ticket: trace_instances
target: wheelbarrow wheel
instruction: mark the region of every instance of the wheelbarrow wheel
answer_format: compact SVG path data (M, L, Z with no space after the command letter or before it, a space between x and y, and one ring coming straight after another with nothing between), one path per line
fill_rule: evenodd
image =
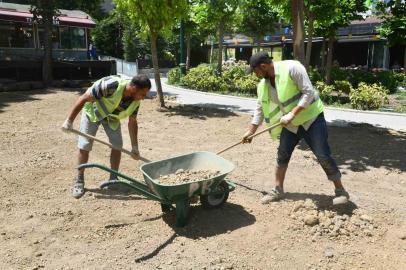
M204 195L200 196L200 200L203 207L204 208L208 210L221 208L224 205L228 198L229 194L228 192L224 193L215 195ZM223 181L212 191L225 191L229 189L229 188L228 184L224 181Z

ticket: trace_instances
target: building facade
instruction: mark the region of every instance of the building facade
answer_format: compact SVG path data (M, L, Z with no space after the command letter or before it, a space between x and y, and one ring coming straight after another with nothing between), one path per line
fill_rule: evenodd
M8 60L12 61L37 59L43 57L43 43L44 29L42 25L34 21L33 16L29 11L30 6L24 5L5 3L0 3L0 60ZM53 46L53 58L63 60L88 60L88 48L90 40L90 29L95 28L96 24L89 15L81 11L60 10L61 14L59 17L54 19L52 36Z

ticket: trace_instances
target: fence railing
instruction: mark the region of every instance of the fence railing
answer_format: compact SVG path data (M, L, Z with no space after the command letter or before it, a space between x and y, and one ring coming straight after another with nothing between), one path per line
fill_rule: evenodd
M138 71L138 63L136 62L128 62L122 59L117 58L109 56L99 55L101 61L102 60L114 60L116 61L117 73L120 73L133 77L139 74Z
M137 60L138 68L141 69L152 69L153 67L152 59L139 59ZM172 68L174 67L173 62L172 62L169 60L158 59L159 67L160 68Z

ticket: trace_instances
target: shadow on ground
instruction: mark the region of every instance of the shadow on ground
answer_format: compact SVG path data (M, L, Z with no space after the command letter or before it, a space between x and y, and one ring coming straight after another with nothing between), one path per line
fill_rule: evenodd
M208 108L191 105L185 105L173 106L167 105L168 107L159 109L159 111L165 113L165 116L171 117L172 116L178 116L178 115L190 118L191 119L205 120L208 118L221 118L234 117L239 116L235 113L227 110L222 109Z
M369 167L378 168L385 168L392 171L397 171L406 172L406 132L397 131L376 127L369 124L358 124L341 121L334 121L328 125L329 137L329 142L333 157L340 168L344 166L349 170L356 172L361 172L370 171ZM297 147L302 150L308 151L310 156L316 160L307 144L302 140ZM342 124L348 124L345 126Z
M32 101L41 100L41 97L37 96L38 97L33 97L36 95L44 95L53 94L60 90L72 92L76 92L78 93L78 97L86 91L85 89L72 89L68 88L62 89L57 89L54 88L50 89L44 89L25 91L2 92L0 92L0 113L4 112L4 108L8 106L10 106L14 103L27 102Z
M190 211L188 224L184 227L177 227L176 212L173 210L166 212L154 219L162 218L174 231L173 235L166 240L163 244L159 245L155 250L148 254L134 260L136 263L151 259L167 246L172 243L177 236L183 236L191 239L206 238L215 236L221 234L225 234L244 227L250 226L256 222L255 216L249 213L240 205L231 203L227 203L220 209L210 210L206 210L200 205L192 205Z
M155 201L140 194L135 191L123 192L107 190L106 188L104 189L96 188L94 189L86 189L86 194L88 197L91 193L96 199L113 200L120 200L129 201L142 200Z

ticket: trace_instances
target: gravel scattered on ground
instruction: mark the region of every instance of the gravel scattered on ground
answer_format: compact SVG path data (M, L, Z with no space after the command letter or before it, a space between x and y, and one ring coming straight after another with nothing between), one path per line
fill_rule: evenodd
M158 180L154 180L160 184L169 185L174 185L179 184L196 181L206 179L212 178L220 174L220 171L200 170L187 170L179 169L179 170L174 173L176 174L163 175L162 174Z

